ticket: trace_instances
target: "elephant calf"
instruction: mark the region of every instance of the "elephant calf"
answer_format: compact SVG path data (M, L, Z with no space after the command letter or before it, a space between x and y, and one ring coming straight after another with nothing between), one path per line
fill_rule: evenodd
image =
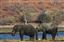
M11 35L15 35L17 31L18 33L19 31L19 34L22 41L23 39L23 35L27 35L30 36L30 40L34 39L34 35L36 34L37 37L37 35L37 31L33 26L29 24L25 25L24 24L22 25L15 25L13 28L12 32L13 34ZM36 40L37 38L36 36Z

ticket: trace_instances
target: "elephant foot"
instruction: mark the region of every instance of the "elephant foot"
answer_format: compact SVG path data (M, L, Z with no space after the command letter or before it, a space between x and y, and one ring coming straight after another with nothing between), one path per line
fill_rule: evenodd
M30 39L30 41L34 41L34 39Z
M34 41L34 37L30 37L30 40L33 41Z
M36 33L36 40L38 40L38 35Z
M44 32L42 36L42 39L48 40L46 38L46 33Z
M56 34L52 34L52 40L56 40L55 39Z
M47 40L46 38L42 38L42 39Z
M52 40L55 40L55 38L52 38Z
M21 41L23 41L22 38Z
M38 38L35 39L38 40Z

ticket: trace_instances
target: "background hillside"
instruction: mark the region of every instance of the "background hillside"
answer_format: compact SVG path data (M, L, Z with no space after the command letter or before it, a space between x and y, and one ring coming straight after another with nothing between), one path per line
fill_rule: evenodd
M18 5L19 4L22 5L22 7L26 7L25 9L30 9L31 12L32 12L31 14L32 14L33 16L31 16L31 21L35 21L37 17L41 13L41 11L46 10L46 11L50 11L58 8L60 10L64 11L64 0L0 0L0 19L1 19L1 21L7 20L6 19L11 19L11 20L9 20L10 22L15 19L17 18L13 18L18 16L20 16L20 14L18 12L17 13L14 13L14 11L7 10L9 6L14 6L14 5ZM24 14L21 12L21 17ZM5 21L8 22L8 21ZM23 9L24 10L24 9ZM18 19L17 19L18 20ZM13 22L14 22L14 21ZM18 21L17 21L18 22Z

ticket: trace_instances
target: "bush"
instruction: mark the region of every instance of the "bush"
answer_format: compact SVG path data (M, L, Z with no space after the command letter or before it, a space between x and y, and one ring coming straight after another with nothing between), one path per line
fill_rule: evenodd
M18 22L20 20L16 17L13 16L9 17L0 19L0 25L8 25Z

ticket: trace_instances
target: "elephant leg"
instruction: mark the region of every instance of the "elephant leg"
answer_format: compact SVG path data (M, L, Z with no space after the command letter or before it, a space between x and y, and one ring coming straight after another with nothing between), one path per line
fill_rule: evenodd
M56 40L55 39L56 34L52 34L52 40Z
M36 40L38 40L38 34L36 32Z
M34 40L34 36L30 36L30 40Z
M20 30L19 33L21 41L23 40L23 33L22 35Z
M43 32L42 39L46 39L46 32Z

